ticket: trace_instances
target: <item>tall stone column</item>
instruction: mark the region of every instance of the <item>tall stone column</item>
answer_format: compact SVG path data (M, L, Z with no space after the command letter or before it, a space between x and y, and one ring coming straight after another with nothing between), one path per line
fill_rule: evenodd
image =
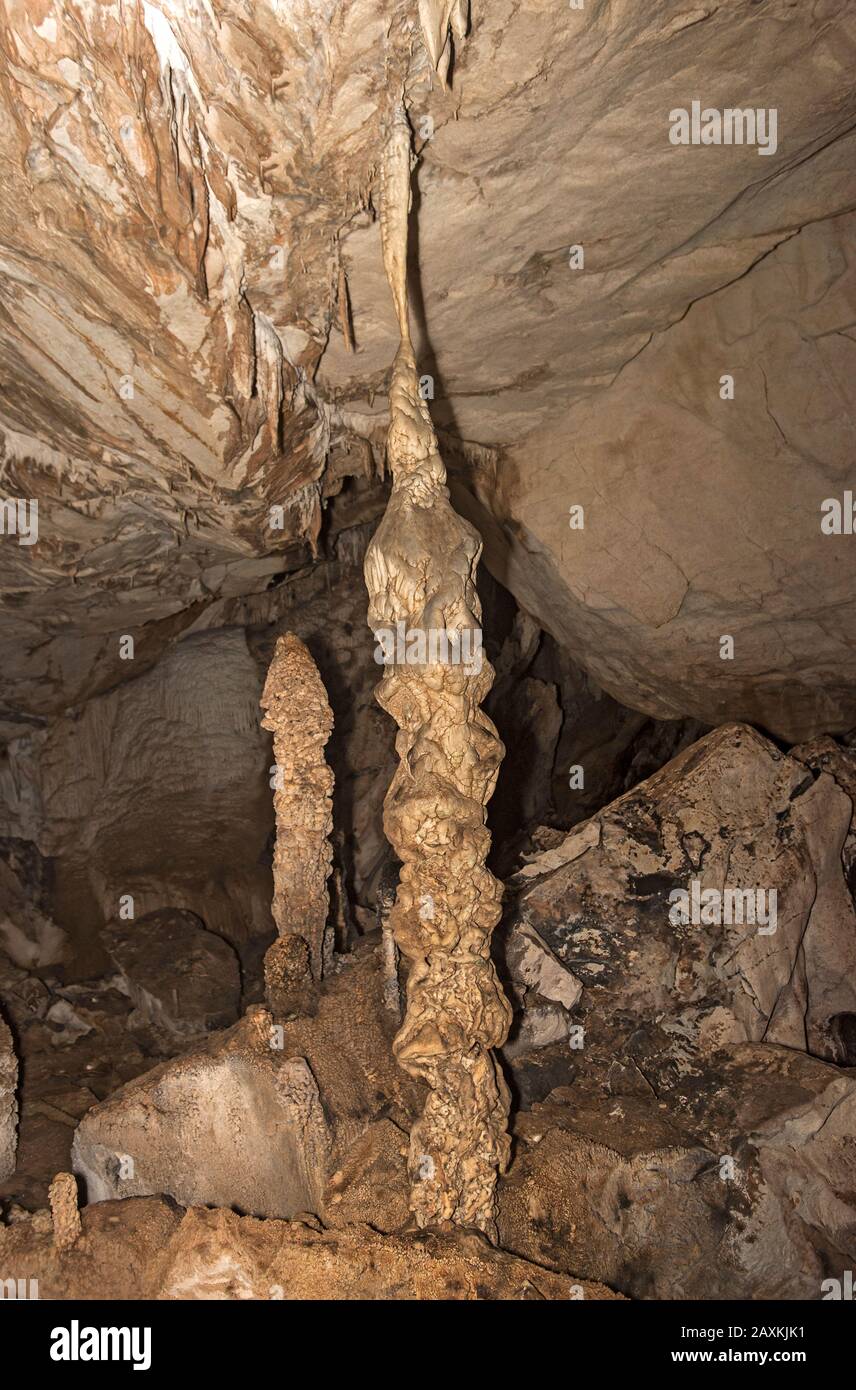
M273 865L274 893L272 912L280 936L265 956L265 972L267 999L275 1015L300 1010L307 997L307 986L321 979L330 945L327 932L329 901L327 882L332 862L331 844L333 775L323 753L332 730L333 718L323 683L307 647L292 633L278 638L261 699L264 715L261 725L273 733L276 836Z
M390 921L396 942L409 963L406 1014L393 1048L404 1069L429 1083L427 1104L410 1137L411 1206L420 1226L450 1221L493 1232L495 1179L508 1162L508 1092L492 1050L507 1036L512 1014L490 959L490 936L500 916L501 886L484 866L491 839L484 820L504 750L491 721L479 707L493 682L493 671L483 654L475 575L482 544L474 529L454 512L426 401L421 396L410 334L406 272L411 165L410 129L402 107L395 112L382 163L381 227L384 261L399 323L400 341L392 372L387 457L392 476L392 496L365 558L370 623L387 663L376 697L399 725L396 746L400 761L385 801L385 831L403 866Z

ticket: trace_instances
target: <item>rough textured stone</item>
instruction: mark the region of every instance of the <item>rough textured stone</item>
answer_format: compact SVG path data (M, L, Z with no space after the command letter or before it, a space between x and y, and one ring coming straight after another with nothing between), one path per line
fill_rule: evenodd
M273 732L274 763L272 769L276 831L273 866L274 892L272 909L279 936L296 935L307 942L312 978L320 980L332 954L332 939L327 923L330 904L327 883L333 861L331 849L333 776L323 751L333 729L333 717L324 687L308 649L293 633L278 638L261 697L263 727Z
M235 1027L134 1080L87 1113L76 1131L71 1166L83 1178L88 1201L166 1191L184 1203L211 1203L263 1215L287 1216L320 1210L327 1180L367 1128L384 1117L407 1130L418 1108L421 1090L396 1066L390 1047L394 1025L383 1007L383 982L373 948L368 942L324 984L315 1015L279 1023L264 1008L252 1008ZM133 1159L133 1171L120 1160Z
M508 1164L509 1144L506 1132L509 1095L492 1050L504 1042L512 1016L490 957L490 936L501 915L501 886L485 865L490 839L484 823L504 749L492 722L480 708L494 677L482 649L481 608L475 582L481 544L477 533L453 511L428 407L421 391L411 339L407 263L411 201L411 131L403 106L393 110L382 158L381 226L385 267L401 338L393 363L387 448L393 483L389 503L365 557L370 623L385 663L377 701L397 721L399 764L385 801L384 827L402 867L388 926L409 966L405 1018L393 1044L400 1064L430 1087L425 1110L410 1137L411 1206L421 1227L449 1220L492 1232L495 1178Z
M291 934L278 937L268 949L264 958L265 997L274 1016L279 1019L312 1012L315 1006L315 984L312 973L309 948L303 935Z
M324 1196L321 1215L326 1227L337 1228L364 1222L379 1231L392 1232L412 1224L406 1158L408 1147L408 1134L386 1118L372 1123L347 1151L338 1169L331 1174Z
M9 1028L0 1016L0 1182L14 1171L16 1161L18 1108L17 1101L18 1065Z
M568 1036L570 1016L582 993L582 984L562 963L530 924L514 921L508 931L501 932L499 950L510 985L511 994L516 1006L514 1022L511 1033L502 1050L506 1058L560 1041Z
M579 1011L588 1026L613 1029L615 1036L639 1030L680 1064L680 1057L727 1042L768 1040L844 1061L835 1019L856 1009L856 915L842 873L841 848L850 824L851 802L828 773L816 777L746 726L729 726L704 737L657 773L572 832L560 845L534 858L518 875L520 919L532 925L584 985ZM777 893L776 916L766 926L726 920L726 890ZM712 921L678 922L671 894L691 890L694 881L700 894L712 889L723 896Z
M842 790L850 799L853 809L850 826L843 845L842 854L845 877L856 900L856 747L844 747L831 738L822 738L790 749L790 755L810 767L817 773L829 773Z
M73 1168L83 1182L89 1203L112 1198L166 1193L182 1203L228 1206L256 1215L289 1217L318 1208L326 1172L329 1138L317 1086L307 1063L302 1058L276 1059L267 1028L245 1046L183 1057L137 1080L88 1113L77 1130L72 1150Z
M237 956L229 944L206 929L194 913L173 909L160 909L132 922L114 921L102 934L103 943L116 967L123 987L136 1008L128 1025L144 1028L156 1038L164 1037L172 1043L190 1041L235 1022L240 1005L240 975Z
M8 6L4 67L2 410L4 475L13 494L40 499L42 540L34 547L3 546L3 587L14 593L7 729L125 679L114 634L145 628L161 646L213 597L253 592L312 553L329 476L366 473L366 446L385 430L386 371L396 340L370 208L386 79L405 25L415 62L408 93L420 145L418 366L435 380L435 415L460 453L460 485L493 523L487 558L528 609L619 699L660 715L753 719L798 738L854 724L847 537L820 537L818 505L844 485L851 455L852 196L853 94L845 79L855 25L846 0L827 0L822 13L782 1L679 14L664 0L642 8L591 0L581 10L536 0L472 0L469 40L456 51L450 91L430 75L450 54L432 19L425 51L412 2L302 0L286 7L154 3L120 11L79 5L48 20L18 0ZM778 110L779 148L763 159L755 148L676 148L669 143L669 112L695 96L717 108L736 101ZM570 536L565 520L572 504L588 505L587 530ZM734 666L717 659L720 634L736 633ZM735 401L719 400L721 373L735 374ZM569 246L584 245L585 269L569 269ZM269 504L283 507L282 528L270 527Z
M0 1262L9 1267L26 1267L39 1282L39 1297L51 1299L170 1300L478 1300L607 1300L621 1297L600 1284L561 1277L520 1258L494 1250L476 1232L426 1233L399 1237L379 1234L366 1226L323 1232L306 1223L258 1220L226 1210L181 1210L154 1197L93 1205L82 1213L84 1237L69 1253L55 1252L49 1229L36 1217L0 1229Z
M601 1279L638 1299L820 1299L823 1278L840 1277L851 1264L856 1236L856 1166L851 1135L856 1113L856 1075L788 1049L762 1044L744 1044L709 1057L676 1090L655 1092L637 1069L637 1086L627 1087L615 1066L604 1065L595 1078L590 1061L574 1086L560 1089L518 1119L517 1158L500 1191L500 1229L503 1246L551 1268L573 1268L585 1277Z
M72 1173L58 1173L49 1188L49 1198L55 1247L62 1252L72 1248L81 1234L81 1224L78 1203L78 1194L77 1181Z

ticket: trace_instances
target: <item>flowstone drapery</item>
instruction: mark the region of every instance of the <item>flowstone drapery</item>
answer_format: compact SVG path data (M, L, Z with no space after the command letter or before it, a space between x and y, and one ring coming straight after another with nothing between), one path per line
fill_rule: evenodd
M490 959L490 936L500 916L501 886L484 866L490 840L484 817L504 751L492 722L479 707L492 683L493 671L481 652L480 607L474 580L482 543L475 530L451 509L445 471L426 404L421 396L410 333L406 273L411 164L410 130L403 107L395 110L382 164L381 231L385 266L402 336L392 371L387 455L393 482L389 503L365 558L370 620L387 666L376 697L397 722L399 765L385 801L385 831L403 866L390 921L397 945L410 964L405 1019L393 1045L401 1066L430 1086L425 1111L412 1130L408 1165L412 1208L420 1226L449 1221L493 1231L495 1179L508 1161L508 1092L492 1051L506 1037L512 1014Z
M327 931L329 904L327 882L332 862L331 846L333 773L325 761L324 748L332 731L333 718L324 686L308 649L294 634L287 634L278 638L261 699L264 715L261 726L273 732L276 839L273 864L274 892L272 910L279 936L265 957L266 992L272 1009L277 1015L300 1003L308 981L320 981L331 945Z

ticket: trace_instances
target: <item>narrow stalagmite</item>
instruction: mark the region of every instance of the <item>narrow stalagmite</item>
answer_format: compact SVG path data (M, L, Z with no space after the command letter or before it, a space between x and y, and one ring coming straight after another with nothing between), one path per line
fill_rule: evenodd
M269 1002L275 1013L288 1012L298 1001L307 979L320 980L331 944L327 932L329 901L327 883L332 861L331 845L333 773L325 761L324 748L332 731L333 718L324 686L308 648L292 633L278 638L261 699L264 715L262 726L273 733L276 836L273 867L274 893L272 909L279 936L265 958L265 976Z
M512 1014L490 959L490 936L500 916L501 887L484 865L490 842L484 816L504 751L493 724L480 708L494 675L481 650L480 607L474 580L482 543L475 530L451 509L445 474L426 403L421 396L410 333L406 273L411 164L410 130L403 107L395 110L382 165L381 229L384 261L402 336L392 371L387 449L393 492L365 559L370 619L386 668L376 698L398 723L397 750L400 762L385 801L385 831L403 866L390 920L396 943L410 965L405 1019L393 1045L399 1062L411 1074L427 1081L429 1092L424 1112L412 1130L409 1157L412 1208L421 1226L449 1221L493 1231L495 1182L508 1161L508 1092L492 1051L506 1037Z
M76 1178L70 1173L64 1172L56 1175L49 1188L49 1201L53 1227L54 1243L57 1249L64 1252L73 1248L81 1233L81 1222L78 1205L78 1191Z

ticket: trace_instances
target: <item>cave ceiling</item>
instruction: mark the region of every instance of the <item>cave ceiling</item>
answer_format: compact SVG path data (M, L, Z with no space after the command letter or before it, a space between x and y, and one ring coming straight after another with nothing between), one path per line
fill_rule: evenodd
M364 520L366 493L381 486L389 366L398 337L383 273L375 205L378 151L391 105L405 85L418 162L411 266L414 336L458 505L481 529L488 565L520 602L615 697L656 716L751 720L788 739L856 725L854 536L821 533L820 504L853 484L855 100L852 84L856 15L840 0L688 3L590 0L579 10L547 0L473 0L466 37L446 34L449 6L375 0L4 1L0 8L0 462L4 496L39 500L38 543L0 546L6 737L120 680L119 634L133 633L149 661L216 599L257 592L318 553L336 495L357 497L335 524ZM675 146L669 140L669 111L695 101L778 111L776 149ZM734 637L734 662L721 661L721 636ZM720 397L722 375L734 377L734 400ZM568 526L574 506L584 508L584 529Z

